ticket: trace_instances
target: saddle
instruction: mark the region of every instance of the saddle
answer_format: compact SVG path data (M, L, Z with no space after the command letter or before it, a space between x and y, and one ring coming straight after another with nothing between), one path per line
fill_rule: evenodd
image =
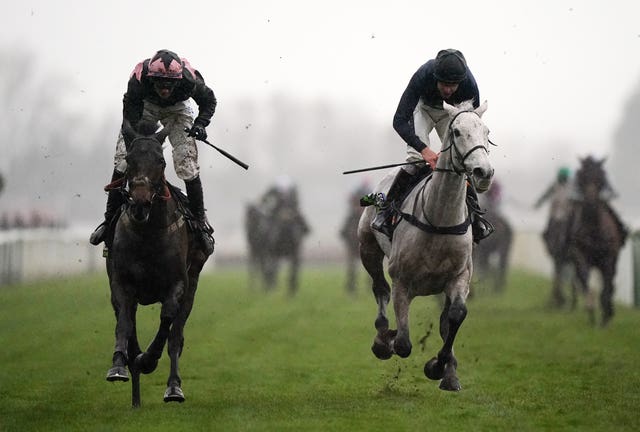
M444 227L439 227L420 221L410 213L404 213L401 209L405 201L416 185L426 178L424 188L432 178L433 172L429 169L427 170L420 170L404 188L400 192L397 200L390 203L391 208L393 213L391 217L391 239L394 231L398 224L403 219L425 232L441 234L446 234L461 235L465 234L471 225L473 240L476 244L481 240L492 234L495 230L494 226L483 216L487 211L480 208L476 192L468 182L467 187L466 203L468 210L468 216L466 220L459 225ZM374 205L379 209L385 204L385 197L383 193L371 193L360 198L360 205L364 207Z

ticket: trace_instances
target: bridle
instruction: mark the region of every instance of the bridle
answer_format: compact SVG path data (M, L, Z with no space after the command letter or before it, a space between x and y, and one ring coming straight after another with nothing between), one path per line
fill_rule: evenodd
M153 191L150 201L152 205L156 200L167 201L171 199L171 194L167 185L166 179L163 173L163 175L159 182L153 183L152 182L150 186ZM133 203L131 195L129 191L125 186L130 186L131 181L128 180L125 172L125 177L121 180L122 182L119 186L122 192L129 203L129 204ZM129 146L132 147L136 141L150 138L146 137L135 137L131 142Z
M406 213L398 210L401 217L411 224L423 231L428 233L445 234L462 235L466 233L471 223L471 215L470 212L462 223L452 226L436 226L430 222L425 212L424 208L422 208L422 215L426 223L415 216L417 208L418 199L423 196L424 189L426 188L428 181L425 181L421 188L420 192L415 195L412 209L410 213ZM461 152L456 144L453 124L459 115L466 113L473 113L479 116L479 114L472 110L465 110L457 113L450 121L448 127L449 145L445 148L441 150L441 154L449 150L452 168L436 168L432 171L437 172L453 173L457 175L465 175L469 178L469 173L464 168L464 162L471 154L477 150L483 150L489 155L489 150L487 146L483 144L477 145L473 147L464 154ZM456 160L462 165L463 169L461 170L456 167ZM496 146L497 145L488 140L489 144Z
M473 147L464 154L459 149L456 143L454 130L453 129L453 125L458 116L464 113L472 113L479 116L479 114L472 110L464 110L455 114L449 123L448 127L449 145L445 148L441 150L441 153L448 151L450 152L450 157L452 168L435 168L434 171L455 173L459 175L468 174L464 166L465 161L471 154L477 150L483 150L489 155L489 148L484 144L480 144ZM456 166L456 161L463 167L459 170ZM496 146L494 143L488 140L489 144Z

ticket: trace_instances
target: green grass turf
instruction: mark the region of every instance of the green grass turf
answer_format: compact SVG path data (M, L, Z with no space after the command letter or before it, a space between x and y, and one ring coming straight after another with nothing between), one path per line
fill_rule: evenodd
M605 329L589 327L585 311L548 311L544 306L549 293L549 280L519 271L510 274L506 291L502 296L482 290L468 302L469 313L455 343L462 392L454 393L438 390L438 383L424 378L422 365L441 348L437 325L440 312L438 298L416 298L411 307L413 353L408 359L377 360L370 351L377 307L368 287L362 284L355 296L346 295L342 269L325 267L304 270L299 294L291 299L282 284L271 294L248 288L245 270L218 270L202 277L192 316L187 324L181 367L186 403L166 405L162 400L169 368L166 354L153 374L141 376L142 408L131 409L130 383L108 383L105 379L113 348L115 323L105 274L0 287L0 431L308 431L405 430L438 431L635 431L640 430L640 372L640 315L637 310L619 306L611 325ZM159 305L141 307L138 317L140 341L146 347L158 323Z

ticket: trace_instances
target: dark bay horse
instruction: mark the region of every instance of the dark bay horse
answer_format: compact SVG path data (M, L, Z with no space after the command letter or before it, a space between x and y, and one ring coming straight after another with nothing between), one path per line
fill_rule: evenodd
M107 374L107 381L129 381L127 366L132 376L132 403L134 407L140 406L139 373L148 374L155 370L167 342L171 366L163 401L184 401L178 365L184 342L183 329L192 308L200 274L208 256L201 248L188 227L189 220L181 201L187 198L165 181L164 171L166 164L163 156L162 143L169 132L166 128L155 134L155 126L143 125L144 133L135 132L126 121L123 130L127 153L126 189L121 190L127 195L128 201L121 213L114 229L113 238L108 240L108 254L106 263L111 292L111 301L117 320L113 363ZM140 349L136 328L136 313L138 305L147 305L161 302L160 324L154 339L144 352Z
M475 110L470 100L455 106L444 103L444 108L449 116L447 130L436 169L430 181L424 179L416 185L402 205L401 210L402 219L396 227L391 242L386 235L372 229L371 224L377 210L373 206L367 207L360 220L358 231L362 264L373 279L372 288L378 308L375 326L377 332L371 349L378 359L388 359L394 354L404 358L411 354L412 346L409 333L409 306L415 297L445 294L444 306L440 316L440 334L443 344L437 355L424 364L424 372L428 379L441 380L440 389L457 392L461 387L456 373L457 361L453 351L454 342L458 331L467 314L466 300L473 271L472 254L472 236L469 211L466 203L467 179L480 192L486 192L490 187L494 171L488 159L488 129L480 118L487 108L486 102ZM374 193L387 193L396 173L392 171L375 188ZM392 299L398 330L390 330L386 309ZM391 290L385 276L383 261L388 256L388 272L392 280Z
M571 222L568 236L569 256L575 267L576 283L587 296L586 306L591 322L595 324L595 303L593 295L588 286L588 279L590 270L595 269L599 271L602 277L603 286L600 295L600 301L602 317L601 325L605 327L614 315L613 297L614 291L614 281L619 253L626 239L627 231L602 195L609 186L603 166L604 160L597 160L590 156L581 160L581 165L576 174L576 186L581 194L581 200L575 201L570 218Z

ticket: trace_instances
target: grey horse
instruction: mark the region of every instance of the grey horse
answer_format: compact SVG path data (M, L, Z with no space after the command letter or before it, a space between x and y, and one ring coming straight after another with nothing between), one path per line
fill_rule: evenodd
M362 264L373 279L372 288L378 307L375 325L377 332L371 349L379 359L388 359L394 354L404 358L409 356L412 348L409 332L409 305L416 296L426 296L444 293L446 297L440 319L440 334L444 343L437 355L425 364L424 373L430 379L441 380L440 389L455 391L462 389L456 374L457 361L453 353L453 345L457 332L467 313L466 302L473 270L472 257L472 236L469 211L465 202L467 179L481 193L489 190L494 172L488 157L488 129L480 118L487 109L487 101L474 110L470 100L454 106L444 103L444 108L449 116L447 131L438 161L431 180L423 180L415 186L401 207L402 220L398 223L391 241L383 234L371 229L370 225L375 215L375 207L368 207L361 217L358 229ZM387 191L395 175L393 170L376 186L375 193ZM390 330L386 309L392 299L396 318L397 330ZM388 257L388 271L392 281L392 290L384 276L383 258Z

